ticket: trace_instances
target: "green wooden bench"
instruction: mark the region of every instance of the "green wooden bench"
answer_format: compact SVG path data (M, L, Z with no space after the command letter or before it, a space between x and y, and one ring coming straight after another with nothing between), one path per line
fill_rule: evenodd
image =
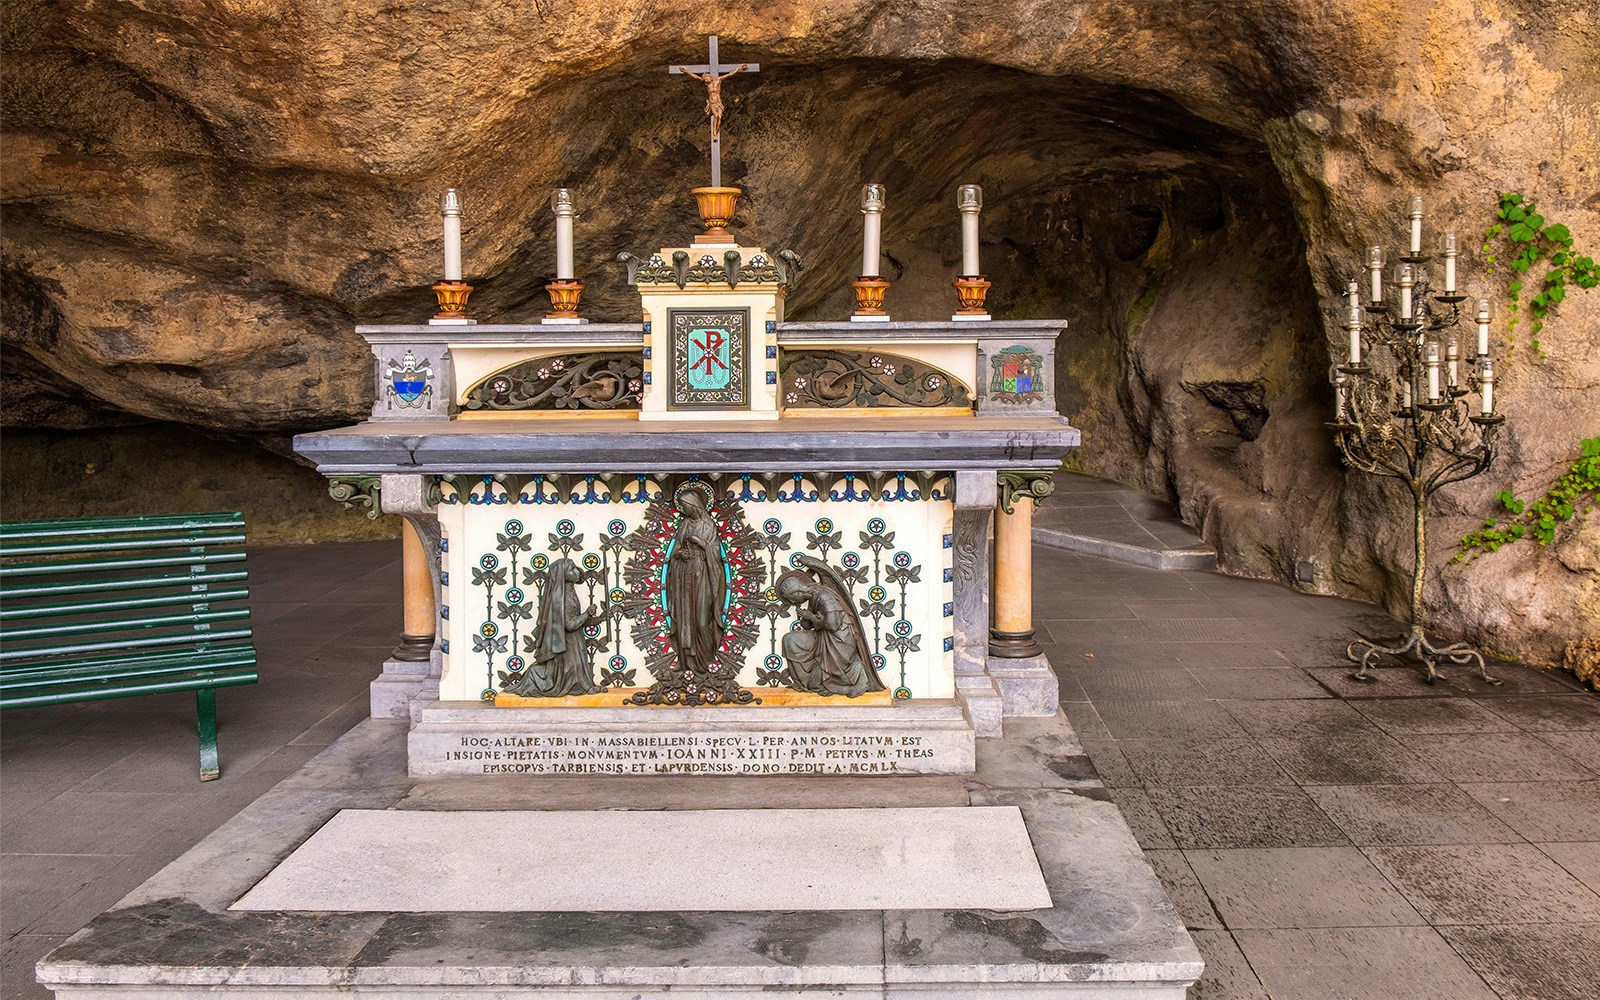
M256 682L256 655L248 619L243 514L235 512L143 517L87 519L0 524L0 710L194 689L197 698L201 781L220 777L216 729L215 688Z

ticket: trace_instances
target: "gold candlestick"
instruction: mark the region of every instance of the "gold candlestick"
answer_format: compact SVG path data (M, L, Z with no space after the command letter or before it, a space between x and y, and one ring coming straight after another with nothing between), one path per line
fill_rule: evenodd
M735 187L718 187L692 188L705 231L694 238L694 245L713 244L732 244L737 242L727 227L734 217L736 204L742 190Z
M553 308L546 318L557 319L574 319L579 317L578 308L584 286L581 282L571 279L557 279L546 285L545 289L549 295Z
M863 276L852 281L851 285L855 292L857 307L853 315L862 316L879 316L886 315L883 305L886 291L891 283L879 277Z
M992 285L982 275L976 276L961 276L954 279L953 284L957 291L960 307L957 311L957 315L989 315L985 307L986 292Z
M446 280L432 286L440 310L433 318L443 320L452 319L457 320L469 318L469 314L466 309L468 299L474 287L462 281L450 281Z

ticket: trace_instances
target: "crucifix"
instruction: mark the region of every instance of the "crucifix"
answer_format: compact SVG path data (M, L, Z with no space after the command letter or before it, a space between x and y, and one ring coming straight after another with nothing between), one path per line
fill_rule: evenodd
M720 127L724 109L721 90L723 80L741 71L755 73L760 71L759 64L752 63L732 64L720 64L718 53L718 36L713 35L709 37L709 64L691 65L672 65L668 70L670 74L684 74L692 76L707 84L708 94L705 110L711 119L711 187L721 187L720 142Z

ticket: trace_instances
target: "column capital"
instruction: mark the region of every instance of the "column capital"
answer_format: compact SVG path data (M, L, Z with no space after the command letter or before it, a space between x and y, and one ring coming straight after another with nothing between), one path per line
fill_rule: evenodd
M1053 470L1003 470L998 473L999 505L1006 514L1014 514L1016 501L1023 499L1032 499L1036 504L1054 493Z
M329 477L328 493L332 499L343 504L347 509L358 505L368 507L367 517L374 520L383 513L381 502L381 477L376 475L337 475Z

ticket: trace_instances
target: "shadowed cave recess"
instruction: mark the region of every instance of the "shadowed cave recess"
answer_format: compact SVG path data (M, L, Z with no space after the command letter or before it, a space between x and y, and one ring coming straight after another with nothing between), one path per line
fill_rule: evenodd
M891 315L910 320L948 317L960 256L956 185L984 186L983 260L997 317L1065 317L1057 398L1085 438L1071 464L1171 499L1217 548L1225 571L1295 583L1298 562L1315 567L1309 588L1403 607L1408 557L1398 497L1341 469L1327 432L1330 319L1318 299L1378 215L1339 228L1343 244L1307 252L1306 225L1330 227L1326 178L1306 179L1306 108L1320 101L1300 28L1219 26L1179 3L1181 44L1139 70L1141 41L1079 72L1065 55L1015 57L950 41L885 45L882 17L854 36L845 23L814 39L729 25L614 25L598 50L559 58L497 53L501 73L442 64L417 37L408 56L386 13L341 46L372 45L361 74L328 61L327 45L296 55L289 41L307 26L185 22L142 11L126 25L95 7L6 12L5 429L6 518L165 511L181 500L247 510L258 542L371 536L391 529L335 507L318 476L287 458L290 434L360 420L371 404L370 358L355 323L419 321L432 313L439 247L437 196L448 185L464 192L466 276L479 319L534 322L549 309L543 286L553 275L551 188L566 183L579 199L578 266L587 317L630 321L638 308L615 253L647 254L696 231L690 188L707 181L702 88L664 73L668 63L703 59L703 33L723 31L723 58L761 62L763 73L726 84L724 177L745 189L735 230L745 242L795 250L807 265L786 312L796 322L845 317L859 252L858 185L871 179L888 185L884 243ZM1475 590L1436 602L1447 628L1525 656L1550 657L1553 637L1503 619L1488 625L1461 612L1496 600ZM1133 4L1098 12L1097 32L1132 30ZM159 37L175 38L186 63L156 49ZM1251 3L1241 20L1271 20Z

